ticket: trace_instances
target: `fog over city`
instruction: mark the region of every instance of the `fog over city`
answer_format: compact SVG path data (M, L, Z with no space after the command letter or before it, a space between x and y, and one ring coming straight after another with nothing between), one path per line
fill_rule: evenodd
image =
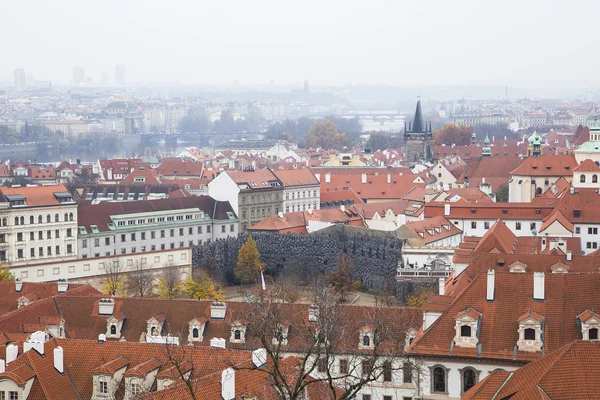
M0 29L3 39L0 81L11 81L14 68L23 68L37 79L52 81L57 84L70 83L72 66L84 66L86 75L98 82L102 73L113 72L115 63L126 65L129 82L175 82L199 84L230 84L236 80L242 85L270 84L283 85L302 83L306 78L314 85L376 84L403 85L494 85L538 88L577 88L600 85L596 66L598 59L596 25L592 16L600 14L600 2L583 0L570 1L568 8L562 1L390 1L246 0L204 1L118 1L86 2L67 0L58 3L43 1L3 1L0 7Z

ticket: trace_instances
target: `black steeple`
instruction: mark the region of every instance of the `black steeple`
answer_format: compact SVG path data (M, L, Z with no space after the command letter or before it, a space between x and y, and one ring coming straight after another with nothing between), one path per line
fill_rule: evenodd
M420 100L418 100L412 126L411 132L416 133L418 133L425 132L424 127Z

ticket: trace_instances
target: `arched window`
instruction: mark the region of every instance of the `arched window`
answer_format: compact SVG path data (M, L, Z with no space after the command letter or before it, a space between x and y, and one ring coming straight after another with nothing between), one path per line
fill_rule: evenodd
M73 213L69 213L69 221L73 221Z
M588 339L591 340L598 340L598 328L590 328L588 332Z
M443 368L439 367L437 367L433 369L432 390L434 392L440 392L445 393L446 391L446 372Z
M465 369L463 372L463 381L462 379L463 387L463 393L466 392L474 386L477 382L477 376L476 372L472 369L468 368L470 369Z
M34 224L34 216L30 216L30 224Z
M524 332L524 339L527 340L536 340L536 334L535 330L531 328L527 328Z
M3 226L7 226L8 225L7 220L7 219L5 216L2 220L2 224Z
M580 176L580 183L584 183L586 182L586 178L584 174L583 174L581 175Z
M153 326L151 329L151 335L153 336L157 336L157 331L156 327Z
M592 174L592 183L597 183L598 181L598 175L594 174L593 176Z
M117 332L116 325L112 324L110 327L110 334L112 335L116 335Z
M64 337L64 329L62 326L59 331L59 336L60 338Z
M19 225L19 218L17 217L15 217L15 225Z
M43 220L43 219L42 215L39 215L38 218L38 223L41 224L42 224Z
M55 222L59 222L59 214L55 214Z
M241 340L241 331L238 329L237 328L234 332L234 339L237 340Z
M65 222L68 221L68 213L65 213L64 216L64 220Z
M50 214L47 214L46 220L48 224L49 223L51 222L51 218Z
M367 347L370 346L370 336L368 335L364 335L363 338L363 346Z
M461 328L461 337L471 337L471 326L467 325L462 325Z
M539 186L536 190L536 195L541 195L542 193L542 188L540 187Z
M193 328L192 333L192 337L194 338L198 338L199 336L199 332L198 328Z
M20 218L20 225L24 225L25 221L24 223L24 218L22 215Z

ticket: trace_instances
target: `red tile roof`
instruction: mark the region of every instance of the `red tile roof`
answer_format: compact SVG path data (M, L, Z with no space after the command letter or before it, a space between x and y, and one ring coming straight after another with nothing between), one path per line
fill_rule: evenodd
M223 172L230 176L238 185L243 184L247 185L247 189L255 190L268 189L272 189L271 183L274 182L280 183L280 182L270 169L260 169L253 171L229 171Z
M600 166L598 166L595 162L590 159L586 159L573 170L573 172L600 172Z
M513 361L516 354L516 361L527 361L542 358L542 352L528 352L515 350L518 338L518 320L524 314L530 311L544 317L544 349L546 353L554 351L571 342L581 338L581 331L577 321L577 316L587 309L600 309L600 300L595 290L600 284L600 273L574 273L570 272L566 274L546 274L544 281L545 301L533 300L533 274L503 273L495 273L495 297L493 301L486 300L487 280L487 273L480 273L454 300L446 312L427 330L419 332L409 352L418 356L433 355L449 357L483 358ZM455 315L468 306L472 307L482 313L482 323L478 335L480 346L480 356L477 348L452 347L451 343L455 336Z
M576 340L538 360L520 368L510 373L506 371L494 372L479 383L464 395L463 399L475 400L502 399L520 400L539 399L562 399L585 400L597 398L600 391L600 381L597 377L597 371L600 366L600 342Z
M555 207L560 202L554 199L544 199L538 198L530 203L480 203L476 204L468 203L456 203L430 202L425 204L425 218L430 218L436 216L444 216L449 219L482 219L495 220L499 219L506 220L541 220L551 214ZM450 215L444 215L444 208L445 204L450 204Z
M311 185L319 185L319 182L314 175L310 169L306 168L298 168L300 169L286 170L272 170L273 174L281 181L284 187L302 186Z
M453 236L462 234L462 231L442 216L417 221L407 222L406 226L415 236L423 241L427 244L448 238Z
M25 197L27 206L31 207L60 205L60 203L54 194L57 193L69 193L64 184L57 185L20 187L0 187L1 200L6 201L3 196L12 195L21 195Z

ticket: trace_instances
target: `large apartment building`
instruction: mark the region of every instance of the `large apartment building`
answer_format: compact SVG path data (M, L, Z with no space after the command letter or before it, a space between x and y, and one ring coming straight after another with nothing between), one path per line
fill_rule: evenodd
M245 232L248 227L261 220L271 215L276 215L283 211L283 187L281 182L268 168L254 171L227 171L222 173L209 183L209 195L217 200L228 201L239 216L240 232Z
M77 205L72 196L62 184L48 186L0 187L0 260L11 267L27 263L66 260L76 258L77 254Z
M236 213L228 202L216 200L207 196L192 196L192 197L151 200L143 200L131 202L107 202L91 205L81 204L78 211L79 217L77 245L80 258L112 256L189 247L232 236L236 236L240 230Z

